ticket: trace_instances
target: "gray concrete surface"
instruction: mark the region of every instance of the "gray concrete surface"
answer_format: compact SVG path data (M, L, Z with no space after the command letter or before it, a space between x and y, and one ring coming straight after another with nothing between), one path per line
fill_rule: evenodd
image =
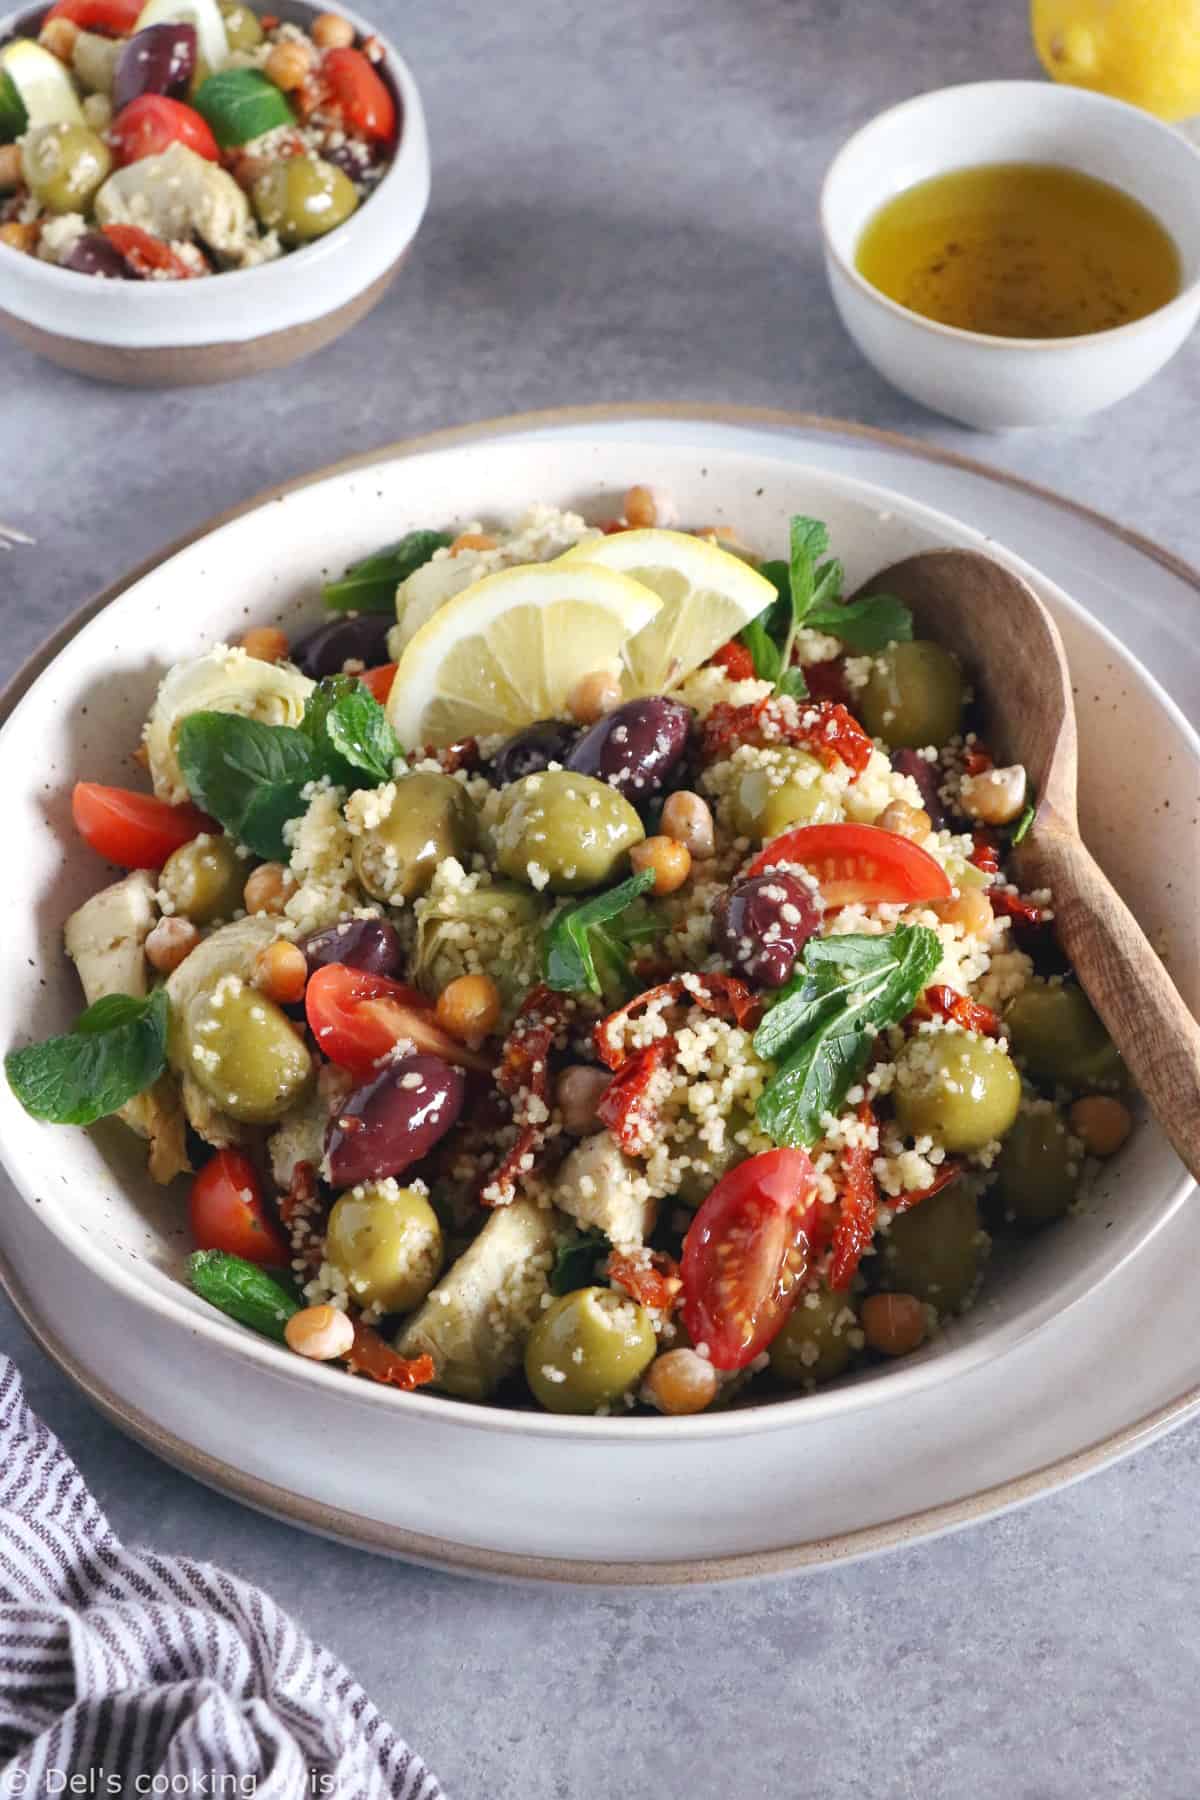
M1104 417L1073 429L984 441L915 409L871 374L841 333L823 285L813 207L821 172L837 143L879 108L916 91L967 78L1036 75L1021 1L625 0L414 6L376 0L375 14L408 53L427 96L435 158L433 209L409 267L386 303L356 334L304 366L226 389L149 395L96 388L0 346L0 520L34 534L38 547L0 558L1 677L82 598L206 516L285 476L408 433L506 411L586 400L683 399L771 404L849 416L961 448L1071 493L1200 561L1195 445L1200 378L1194 346L1143 393ZM602 1596L484 1586L404 1568L292 1533L196 1486L123 1441L45 1364L0 1302L0 1345L26 1369L32 1399L69 1447L123 1534L219 1561L268 1587L343 1656L461 1800L606 1800L615 1795L1018 1800L1190 1800L1200 1793L1195 1425L1089 1483L961 1536L841 1571L752 1589Z

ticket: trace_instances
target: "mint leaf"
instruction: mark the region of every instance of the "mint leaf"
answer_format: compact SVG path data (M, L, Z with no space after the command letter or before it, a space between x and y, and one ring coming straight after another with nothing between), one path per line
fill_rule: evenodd
M623 981L628 971L627 943L647 935L640 920L627 940L613 923L643 894L654 885L654 871L645 868L615 888L562 911L543 935L543 962L546 984L559 991L580 991L587 989L600 996L606 990L597 967L597 949L610 983Z
M549 1276L550 1291L557 1296L595 1284L597 1279L597 1266L601 1258L607 1256L611 1248L609 1240L603 1232L592 1230L561 1244L558 1249L555 1265Z
M846 602L824 601L812 606L806 622L812 628L827 632L861 653L873 653L884 650L892 642L911 641L913 634L913 619L910 609L896 597L884 594Z
M1031 790L1029 802L1019 818L1012 834L1011 843L1014 847L1020 844L1028 834L1035 820L1037 805L1036 797Z
M5 1071L13 1093L29 1115L49 1122L87 1125L115 1111L153 1084L165 1069L168 1004L165 988L160 987L144 1000L125 995L105 996L80 1016L71 1032L7 1054Z
M382 706L358 678L343 674L324 678L310 694L300 728L309 739L322 769L336 784L350 789L391 781L396 762L402 760L402 751Z
M773 608L769 608L753 620L740 633L741 642L751 651L756 678L777 682L782 668L781 653L765 622Z
M285 1342L285 1321L300 1309L300 1303L282 1282L248 1260L216 1250L200 1250L188 1258L188 1276L194 1290L205 1300L242 1324L280 1342Z
M26 131L29 122L27 110L15 83L7 69L0 68L0 143L7 143L16 140Z
M794 666L782 673L777 682L777 691L780 696L803 700L809 696L809 689L802 667Z
M231 713L200 712L185 716L178 733L177 754L186 785L193 799L220 822L231 836L265 859L287 861L290 854L282 833L285 824L305 811L303 788L324 772L308 735L300 728L269 725Z
M201 82L193 97L192 105L207 122L221 149L235 148L278 127L294 123L295 115L282 91L259 70L248 68L228 68L211 74Z
M389 613L394 610L397 585L429 561L439 548L447 547L453 540L448 533L429 530L414 530L397 542L351 565L340 579L322 585L322 599L332 609Z
M925 927L899 927L887 937L849 935L808 941L802 959L802 970L781 992L754 1036L755 1051L771 1060L786 1058L757 1100L758 1123L776 1143L809 1147L821 1137L823 1116L839 1111L848 1090L867 1067L873 1032L899 1022L909 1012L936 969L942 952L936 933Z
M818 559L828 547L828 532L822 521L796 514L790 521L790 561L765 561L759 570L775 587L780 598L755 618L739 635L752 653L757 677L775 682L779 693L798 698L807 698L808 690L801 672L790 667L795 637L802 626L813 623L813 610L822 611L836 603L844 577L841 563L835 559L819 564Z

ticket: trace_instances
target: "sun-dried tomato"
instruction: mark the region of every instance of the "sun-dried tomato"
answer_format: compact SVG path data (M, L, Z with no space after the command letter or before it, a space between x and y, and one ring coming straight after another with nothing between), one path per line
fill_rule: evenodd
M696 1005L706 1012L732 1020L739 1027L756 1021L762 1002L736 977L718 973L694 973L680 976L644 991L595 1025L593 1040L598 1058L611 1070L620 1070L632 1052L626 1051L621 1040L623 1029L635 1015L654 1005L663 1010L674 1004Z
M916 1015L947 1020L966 1030L993 1037L1001 1036L1002 1029L1001 1020L994 1010L943 984L927 987L914 1011Z
M982 872L993 876L999 873L1000 867L999 849L996 841L991 834L983 830L977 830L974 834L973 848L968 860Z
M806 748L829 768L840 760L857 777L868 766L874 743L843 704L821 700L801 701L768 697L741 707L722 702L711 709L702 726L701 753L706 762L722 758L741 743L762 746L785 744Z
M480 1194L482 1204L492 1207L512 1202L523 1179L532 1172L546 1141L546 1125L549 1121L550 1054L555 1038L575 1008L574 998L540 984L528 993L505 1041L495 1083L503 1094L514 1100L524 1094L540 1103L536 1111L545 1113L545 1118L521 1118L519 1108L514 1107L514 1117L519 1127L517 1137L496 1168L485 1177Z
M736 640L730 640L715 651L709 660L711 664L722 669L730 680L735 682L752 679L756 674L753 656L748 647Z
M1050 922L1052 914L1031 898L1004 887L991 887L986 894L995 917L1008 917L1016 927L1041 928Z
M169 244L138 226L122 224L110 224L102 227L102 232L118 251L137 276L144 278L159 276L172 279L188 279L196 277L200 272L177 254Z
M347 1368L353 1373L365 1375L376 1382L409 1391L432 1382L436 1374L434 1362L428 1354L412 1359L404 1358L373 1328L356 1319L354 1323L354 1340L345 1360Z
M300 1258L315 1274L324 1259L324 1239L327 1208L319 1202L316 1172L313 1163L299 1160L294 1166L288 1190L277 1198L280 1219L287 1233L293 1257Z
M682 1282L678 1262L664 1251L647 1250L633 1254L614 1250L607 1259L605 1270L610 1280L618 1285L641 1305L667 1315L679 1305L682 1295Z
M436 760L445 773L453 774L465 769L474 772L481 764L478 742L473 736L446 746L426 746L421 753L423 758Z
M957 1180L964 1171L966 1164L960 1159L948 1158L940 1167L935 1180L922 1189L903 1192L896 1196L888 1196L886 1203L893 1215L905 1212L922 1201L931 1197Z
M840 1207L834 1232L829 1284L834 1291L842 1292L849 1288L860 1262L874 1235L879 1199L879 1190L873 1170L875 1151L869 1144L857 1143L846 1147L841 1158ZM871 1104L865 1100L857 1110L860 1125L873 1128L875 1121Z
M844 655L829 660L801 665L810 696L815 701L828 702L848 708L851 696L846 681Z
M966 750L964 756L964 771L969 776L976 776L994 767L994 758L985 745L978 740Z
M652 1143L658 1120L658 1104L651 1091L655 1076L673 1061L677 1046L674 1038L669 1036L655 1040L627 1057L600 1096L596 1106L597 1115L627 1154L644 1156Z

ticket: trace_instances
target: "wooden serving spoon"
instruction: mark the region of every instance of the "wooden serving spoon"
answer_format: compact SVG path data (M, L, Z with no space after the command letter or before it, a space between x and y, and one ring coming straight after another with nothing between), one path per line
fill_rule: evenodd
M1200 1181L1200 1028L1134 917L1082 842L1077 818L1077 731L1070 678L1061 637L1050 615L1027 583L1002 565L977 551L950 549L916 555L881 571L860 591L894 593L912 609L918 635L937 640L955 652L981 689L985 739L999 763L1023 763L1038 801L1033 827L1012 855L1022 887L1051 889L1057 936L1143 1096L1191 1175Z

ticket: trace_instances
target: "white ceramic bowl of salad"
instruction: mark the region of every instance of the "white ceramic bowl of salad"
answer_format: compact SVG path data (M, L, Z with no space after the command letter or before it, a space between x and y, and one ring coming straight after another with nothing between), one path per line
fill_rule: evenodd
M400 121L399 135L385 172L350 217L323 236L254 266L226 267L210 279L95 279L0 241L0 325L24 346L84 375L128 385L145 386L217 382L277 367L311 354L347 330L382 299L416 236L428 202L431 166L424 113L415 78L399 52L360 14L340 5L336 15L353 29L355 45L369 41ZM198 21L202 54L207 13L216 11L215 0L159 0L156 19ZM36 37L46 9L40 6L0 20L0 64L11 39ZM273 16L309 32L321 8L298 0L281 0ZM30 105L46 104L55 118L55 96L39 100L37 71Z
M180 1276L191 1245L181 1203L147 1179L143 1145L113 1122L87 1133L35 1123L7 1090L0 1094L0 1149L19 1196L0 1221L5 1276L38 1331L101 1402L165 1454L253 1502L383 1549L498 1570L605 1572L659 1563L680 1573L711 1558L769 1559L797 1541L797 1507L826 1505L827 1531L841 1515L835 1441L869 1462L873 1422L905 1408L954 1406L954 1382L1026 1345L1038 1328L1108 1280L1158 1231L1190 1189L1161 1133L1141 1122L1118 1157L1102 1166L1082 1208L990 1273L987 1297L914 1356L809 1395L689 1418L560 1416L385 1389L311 1363L237 1326L191 1293ZM295 635L319 619L318 584L406 530L515 519L535 500L611 518L632 478L651 479L688 519L733 524L745 543L778 555L796 509L824 518L852 589L881 567L912 552L954 544L985 547L977 532L898 495L771 456L585 439L469 444L362 461L264 497L122 587L19 691L0 736L0 780L10 797L10 829L23 849L9 876L10 981L0 1011L5 1044L67 1028L80 1009L76 977L62 953L62 923L106 878L71 828L71 786L78 778L128 784L131 754L164 667L261 624ZM1067 596L990 542L985 548L1034 580L1059 622L1079 692L1095 698L1081 712L1081 816L1090 845L1169 959L1181 991L1194 1007L1200 995L1193 889L1194 839L1176 823L1194 817L1200 758L1195 735L1152 680ZM1119 765L1109 755L1115 725L1124 745ZM195 602L181 618L176 597L185 589Z

